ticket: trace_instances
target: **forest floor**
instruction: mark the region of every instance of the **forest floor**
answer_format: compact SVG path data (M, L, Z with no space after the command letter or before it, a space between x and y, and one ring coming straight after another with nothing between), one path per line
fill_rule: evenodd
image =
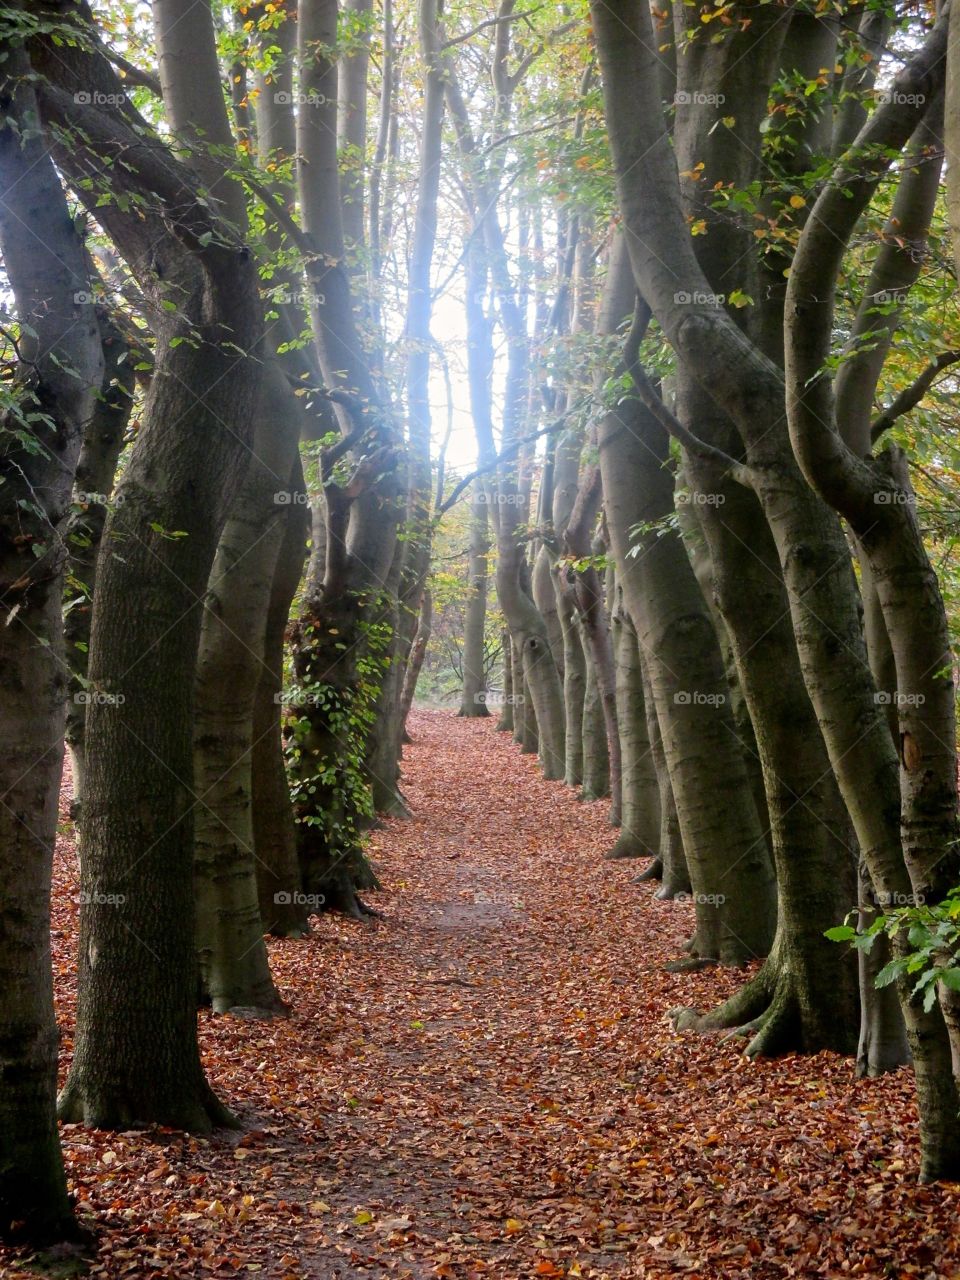
M535 763L492 724L423 710L412 717L404 784L414 817L376 832L373 853L385 887L368 899L384 917L367 925L321 916L308 940L270 942L275 975L293 1015L267 1024L201 1016L201 1044L209 1077L245 1127L201 1141L172 1131L109 1133L65 1126L63 1137L69 1177L82 1219L99 1234L89 1274L96 1277L248 1276L287 1280L389 1277L524 1280L530 1277L960 1277L960 1186L917 1187L917 1120L909 1071L872 1083L855 1081L851 1062L829 1055L755 1063L743 1059L740 1043L673 1033L666 1011L680 1003L710 1007L743 980L732 972L665 973L691 928L691 907L655 902L651 885L630 883L638 864L600 860L612 840L603 804L579 803L571 789L541 780ZM66 826L56 872L54 938L58 1007L65 1063L72 1044L77 874ZM21 1275L26 1258L0 1254L0 1276Z

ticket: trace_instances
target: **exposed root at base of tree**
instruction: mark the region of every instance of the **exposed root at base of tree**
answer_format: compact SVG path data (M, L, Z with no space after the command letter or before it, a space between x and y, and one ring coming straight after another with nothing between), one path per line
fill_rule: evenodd
M695 1031L702 1034L722 1033L722 1038L747 1039L745 1054L750 1057L777 1057L790 1053L813 1053L826 1049L845 1054L853 1053L855 1047L857 1027L849 1025L847 1019L821 1020L814 1026L805 1025L801 1012L803 1004L797 989L797 981L788 969L780 964L774 952L764 963L760 970L731 997L717 1008L705 1014L687 1006L671 1010L669 1015L676 1029Z
M612 861L627 859L652 858L656 860L650 849L635 837L630 834L621 831L612 847L603 853L603 860Z
M240 1129L242 1125L236 1115L222 1103L203 1078L192 1091L184 1082L179 1096L165 1100L154 1098L124 1100L98 1089L87 1089L71 1077L58 1097L57 1110L58 1118L64 1123L81 1124L91 1128L121 1131L159 1126L201 1136L212 1133L216 1129Z
M69 1185L84 1223L96 1223L96 1280L179 1280L224 1273L261 1277L484 1276L486 1280L571 1276L607 1280L698 1275L705 1280L761 1280L793 1274L878 1276L914 1263L919 1275L960 1275L960 1221L957 1186L917 1187L920 1160L914 1082L909 1070L857 1082L851 1058L829 1052L745 1061L743 1039L674 1030L665 1016L672 1006L736 1011L730 1023L747 1029L771 1007L772 987L750 1009L744 973L720 965L666 973L696 925L693 902L657 902L651 885L631 884L637 865L600 860L611 839L603 804L583 805L485 721L414 709L408 774L413 822L387 823L370 840L383 890L362 895L384 918L367 930L335 911L319 915L304 941L267 940L275 981L293 1012L268 1024L199 1013L202 1062L219 1097L237 1107L244 1131L205 1139L158 1128L105 1132L75 1124L62 1128ZM73 1049L79 878L69 827L63 825L56 850L52 948L64 1071ZM19 1275L28 1251L0 1249L0 1275Z
M684 958L666 962L663 967L666 973L691 973L718 966L720 962L712 958L691 956Z

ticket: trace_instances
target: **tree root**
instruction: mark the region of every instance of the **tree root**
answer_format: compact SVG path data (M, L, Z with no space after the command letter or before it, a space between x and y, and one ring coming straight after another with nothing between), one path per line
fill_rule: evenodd
M69 1078L58 1099L57 1108L58 1118L65 1123L78 1123L87 1127L119 1131L136 1128L146 1128L157 1125L199 1135L209 1134L216 1128L240 1129L242 1124L232 1111L218 1099L201 1072L201 1080L195 1092L184 1088L185 1093L194 1092L194 1097L172 1100L163 1104L153 1102L145 1107L134 1101L117 1096L108 1097L96 1090L87 1091L82 1085Z
M283 1001L266 1006L260 1005L233 1005L221 1010L215 1010L214 1012L231 1016L246 1021L261 1021L268 1022L278 1018L288 1018L291 1014L291 1007Z
M715 967L720 963L717 959L707 957L691 956L666 963L663 967L666 972L677 973L694 972L708 968Z
M743 1038L748 1040L744 1051L748 1057L776 1057L793 1052L808 1054L826 1049L845 1054L853 1052L857 1026L848 1024L849 1019L835 1019L809 1025L804 1023L803 1005L795 976L778 961L776 942L774 950L756 975L716 1009L704 1014L693 1008L675 1008L669 1015L676 1030L691 1030L702 1034L722 1033L722 1038Z
M642 871L632 878L631 883L641 883L653 880L661 880L663 872L663 863L660 857L655 855L648 866Z
M649 848L630 834L621 831L614 845L602 855L604 860L616 860L640 858L652 858L657 861L656 857Z

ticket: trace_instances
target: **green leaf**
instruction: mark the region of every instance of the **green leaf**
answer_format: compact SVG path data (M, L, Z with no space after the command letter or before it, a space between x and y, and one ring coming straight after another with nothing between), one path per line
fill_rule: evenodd
M893 982L901 975L904 969L904 962L899 958L891 961L886 964L877 975L875 981L875 988L881 988L889 985Z
M852 926L844 924L845 925L836 926L826 930L824 936L831 941L842 942L853 941L857 936L856 931Z

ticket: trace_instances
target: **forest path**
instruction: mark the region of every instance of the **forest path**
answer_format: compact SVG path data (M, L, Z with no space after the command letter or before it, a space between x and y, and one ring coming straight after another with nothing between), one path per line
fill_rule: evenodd
M583 804L562 784L548 782L495 723L420 711L413 716L403 784L415 816L377 831L372 851L385 887L368 899L384 916L370 925L322 916L309 940L270 943L277 982L294 1009L291 1018L266 1024L202 1016L201 1041L208 1071L221 1096L239 1110L247 1131L198 1140L171 1133L106 1134L69 1127L63 1132L68 1168L82 1210L94 1212L101 1245L93 1276L261 1276L276 1280L352 1280L356 1277L625 1277L960 1276L958 1189L916 1188L917 1155L911 1081L906 1071L881 1083L853 1081L851 1063L826 1054L752 1065L735 1044L673 1033L665 1011L680 1003L709 1007L743 979L733 973L666 974L691 924L690 907L655 902L651 886L631 884L637 865L600 860L612 839L603 804ZM76 894L75 861L64 843L56 896L58 1007L69 1051Z

